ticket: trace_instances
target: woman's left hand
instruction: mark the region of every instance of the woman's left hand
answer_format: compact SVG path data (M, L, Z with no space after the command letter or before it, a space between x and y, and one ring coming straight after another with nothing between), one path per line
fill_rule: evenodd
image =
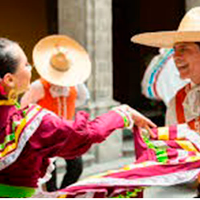
M121 105L117 108L119 108L128 114L129 114L129 115L133 120L135 125L139 127L139 128L143 128L147 129L149 133L152 138L155 138L155 134L152 132L151 128L154 128L158 126L149 119L142 114L136 110L127 105Z

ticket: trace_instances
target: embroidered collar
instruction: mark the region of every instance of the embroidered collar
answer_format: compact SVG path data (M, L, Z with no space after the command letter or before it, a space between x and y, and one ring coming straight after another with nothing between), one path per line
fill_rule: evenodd
M49 90L51 95L52 95L53 98L60 97L68 97L70 92L70 87L65 87L54 85L53 84L51 85Z

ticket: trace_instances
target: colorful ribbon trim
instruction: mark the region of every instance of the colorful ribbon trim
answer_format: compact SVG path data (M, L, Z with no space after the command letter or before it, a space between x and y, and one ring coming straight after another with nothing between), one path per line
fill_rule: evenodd
M22 132L22 131L29 122L42 110L42 108L38 106L34 106L36 107L32 108L30 112L24 118L19 121L17 121L13 122L12 128L14 128L14 133L11 134L6 136L3 143L0 144L0 160L3 156L4 157L17 148L19 139Z
M35 193L36 189L34 188L17 186L13 186L2 184L0 184L0 197L17 198L21 198L30 197Z
M173 49L169 49L161 56L160 57L157 62L156 61L150 70L152 71L147 70L146 73L147 74L148 72L149 76L146 83L144 84L148 85L144 88L148 88L144 91L144 93L147 97L152 98L160 99L160 98L157 91L156 86L157 80L159 75L163 68L165 63L170 59L174 52L174 50Z
M43 116L47 114L49 112L46 110L41 108L40 106L32 105L29 109L25 111L26 115L23 118L18 121L14 121L12 125L13 131L11 134L5 136L4 141L4 142L0 144L0 170L1 170L7 167L14 162L18 157L22 151L26 143L39 126L42 120Z
M200 152L196 146L195 142L200 140L199 134L190 129L186 124L180 124L182 125L167 127L156 128L152 130L156 134L156 139L151 139L146 133L141 130L135 129L134 133L135 145L137 157L137 161L121 169L109 171L78 182L60 191L66 194L59 197L91 197L89 198L96 197L102 198L115 197L123 198L130 197L142 197L143 190L148 186L168 186L182 183L193 180L196 178L200 171Z

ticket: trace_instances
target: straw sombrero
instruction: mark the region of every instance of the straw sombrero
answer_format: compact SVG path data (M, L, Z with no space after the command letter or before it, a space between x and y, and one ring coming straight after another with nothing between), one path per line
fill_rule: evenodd
M169 48L173 47L174 44L178 42L200 42L200 7L195 7L186 13L181 22L178 28L178 30L171 31L155 32L151 32L139 34L132 37L131 40L132 42L154 47L162 47Z
M52 35L44 38L39 41L35 46L33 50L33 61L36 69L40 76L45 79L49 82L56 85L63 86L74 86L85 81L89 76L91 72L91 63L88 54L84 48L78 43L74 40L69 37L62 35Z

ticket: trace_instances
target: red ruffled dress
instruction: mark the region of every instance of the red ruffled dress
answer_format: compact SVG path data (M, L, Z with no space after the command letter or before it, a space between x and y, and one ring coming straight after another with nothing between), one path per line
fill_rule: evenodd
M78 112L74 122L65 120L46 110L41 108L40 106L32 105L22 111L14 106L9 106L2 105L0 108L0 184L0 197L29 197L33 195L37 187L38 179L43 177L45 175L49 162L49 158L57 156L67 159L72 159L85 153L90 148L93 143L99 143L105 140L111 133L115 129L124 127L124 123L123 119L120 115L113 111L104 114L92 121L89 121L89 115L83 111Z

